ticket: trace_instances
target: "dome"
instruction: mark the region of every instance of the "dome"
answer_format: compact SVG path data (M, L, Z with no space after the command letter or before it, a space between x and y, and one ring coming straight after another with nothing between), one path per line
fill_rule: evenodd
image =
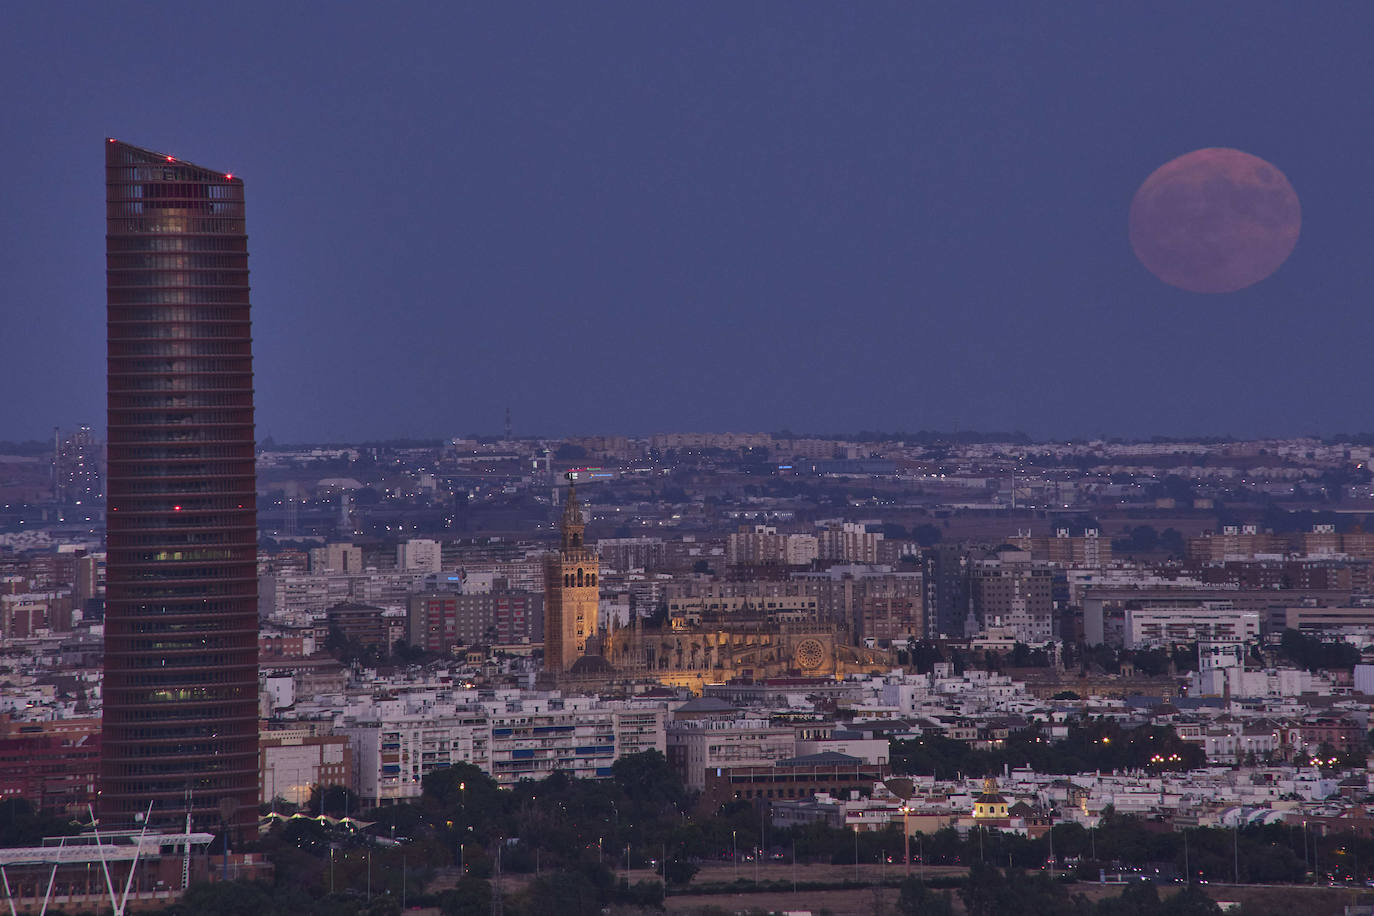
M607 675L616 673L613 667L602 655L585 655L576 660L567 673L577 675L588 674Z

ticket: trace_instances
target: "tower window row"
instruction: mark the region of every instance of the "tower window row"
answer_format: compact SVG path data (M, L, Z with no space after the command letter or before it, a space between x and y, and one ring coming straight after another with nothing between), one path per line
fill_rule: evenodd
M575 573L564 573L563 580L564 587L590 587L596 585L597 574L594 572L586 573L582 568L578 568Z

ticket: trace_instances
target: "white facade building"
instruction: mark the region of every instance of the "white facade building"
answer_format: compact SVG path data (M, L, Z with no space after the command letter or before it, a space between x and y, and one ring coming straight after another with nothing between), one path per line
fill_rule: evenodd
M738 718L676 721L670 724L667 730L668 760L681 772L687 789L699 791L705 789L707 769L768 764L796 756L795 732L791 727L773 727L767 719Z
M405 571L420 571L434 573L441 571L441 544L437 541L429 539L410 539L397 545L397 569Z
M421 691L401 699L376 702L345 717L335 730L351 739L355 756L354 788L365 801L381 804L420 796L424 776L436 770L464 762L478 767L507 789L523 779L541 779L557 771L587 778L610 776L612 763L620 757L651 750L665 753L665 705L628 702L604 702L594 697L563 697L556 694L531 695L511 690L498 692L496 699L479 699L475 691L458 691L446 697L442 691Z
M1172 645L1203 640L1216 640L1246 642L1257 639L1260 634L1260 615L1256 612L1244 611L1211 603L1190 607L1168 606L1125 610L1124 647L1130 649Z

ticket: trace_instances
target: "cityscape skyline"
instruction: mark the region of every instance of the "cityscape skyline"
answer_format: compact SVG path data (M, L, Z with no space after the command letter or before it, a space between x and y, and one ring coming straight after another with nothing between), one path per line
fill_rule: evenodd
M91 136L126 136L173 155L205 150L263 190L256 232L261 435L281 441L334 441L499 431L510 408L516 431L649 433L670 429L1018 429L1042 437L1331 434L1364 426L1359 386L1336 383L1334 373L1359 365L1368 297L1368 103L1349 91L1374 75L1359 40L1374 22L1363 6L1318 13L1259 3L1242 16L1181 6L1146 12L1071 4L1052 11L883 7L841 10L808 4L787 7L608 8L597 18L566 9L470 8L324 17L251 5L227 20L219 11L179 9L139 25L156 45L178 49L183 35L199 34L194 69L175 54L126 60L109 39L128 25L103 8L61 25L38 9L11 11L16 49L0 66L17 93L9 123L32 142L0 152L9 205L0 216L11 328L0 345L8 438L35 439L99 416L99 340L90 320L100 292L100 262L68 253L93 250L99 222L88 180L35 181L34 147L52 174L82 176ZM1245 291L1211 297L1168 288L1135 262L1127 236L1127 208L1137 187L1165 161L1206 146L1234 146L1286 173L1302 203L1303 237L1280 271ZM591 396L569 411L554 396L571 361Z
M129 585L166 594L132 673L159 685L143 716L177 707L178 655L205 660L224 631L162 630L167 623L205 622L196 597L206 579L181 573L224 561L200 542L148 551L149 538L216 532L156 508L178 478L196 485L188 500L226 483L225 474L167 475L169 460L128 461L129 442L102 449L80 429L47 456L6 454L0 518L0 799L17 902L98 906L113 896L212 914L211 894L239 907L251 880L275 901L262 912L361 913L366 894L444 895L451 865L475 867L502 850L502 871L468 873L460 883L540 913L543 883L601 861L604 847L701 860L699 877L628 863L633 887L705 895L752 849L759 876L729 893L775 892L794 843L801 864L874 880L879 889L795 891L788 901L863 914L895 871L886 852L909 844L919 866L942 865L941 880L978 884L978 846L1022 848L1012 868L1078 874L1080 885L1141 868L1164 888L1189 873L1212 895L1355 894L1371 878L1369 697L1374 697L1374 487L1371 442L875 442L752 434L575 437L560 442L459 440L334 448L267 446L256 453L258 652L256 790L238 812L259 810L261 831L239 831L226 855L216 804L184 835L181 818L153 818L140 859L108 860L143 827L100 792L101 754L118 754L123 646ZM112 408L168 413L160 399L243 390L245 385L192 386L145 349L229 338L123 321L149 310L220 310L228 304L122 302L244 289L206 284L231 265L162 264L224 237L111 234L112 368L111 385ZM112 225L197 212L176 175L163 187L111 185ZM1174 838L1173 848L1119 853L1107 843L1124 830ZM104 813L78 844L43 838L76 830L91 802ZM207 431L190 423L141 423L137 437ZM1312 824L1325 849L1274 853ZM190 763L200 722L187 722L176 764ZM110 482L108 547L101 542L100 481ZM153 526L132 531L125 516L134 497ZM133 750L136 767L158 760L153 741ZM1230 859L1200 857L1223 836ZM164 722L138 719L143 737Z
M12 143L1 147L6 322L0 353L0 737L0 891L11 911L311 914L660 912L730 899L781 911L995 913L1259 913L1300 904L1319 916L1374 907L1374 436L1358 374L1372 293L1370 209L1374 8L1190 7L739 4L306 8L245 5L8 13ZM105 348L99 356L97 228L104 227Z

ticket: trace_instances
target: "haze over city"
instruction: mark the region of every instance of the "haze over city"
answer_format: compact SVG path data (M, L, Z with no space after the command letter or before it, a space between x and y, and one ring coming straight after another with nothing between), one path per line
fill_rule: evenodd
M7 9L5 188L0 269L6 278L0 381L8 396L0 436L23 440L99 418L103 396L99 179L92 151L104 135L235 172L249 188L259 434L288 442L500 432L507 406L522 434L646 433L676 430L1020 429L1038 437L1330 434L1367 427L1363 390L1345 375L1362 366L1371 278L1370 82L1369 6L1217 5L803 4L527 4L320 8L251 3L153 7L139 13L85 3L61 17L38 5ZM1303 203L1302 235L1287 262L1266 280L1232 294L1192 294L1160 282L1135 259L1126 232L1131 195L1158 166L1189 151L1212 146L1239 148L1283 170Z

